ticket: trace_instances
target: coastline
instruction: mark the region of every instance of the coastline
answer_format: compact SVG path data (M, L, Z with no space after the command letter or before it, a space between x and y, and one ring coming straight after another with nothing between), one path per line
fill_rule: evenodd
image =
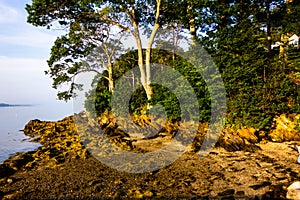
M300 144L296 141L284 142L275 142L254 138L255 134L247 139L239 140L240 144L230 142L228 132L213 150L205 158L199 158L195 148L184 154L172 164L157 171L139 174L122 172L108 167L100 162L88 152L82 143L75 129L73 115L56 122L49 122L37 120L32 120L24 127L24 134L34 137L33 141L43 144L34 151L21 153L5 161L0 167L0 197L4 199L39 199L76 198L80 199L97 198L105 199L152 198L160 199L189 198L241 198L284 199L286 194L286 188L295 181L300 180L297 161L298 153L293 147ZM133 141L131 149L138 149L139 143ZM126 136L122 136L120 141L127 140ZM235 149L238 145L242 149ZM164 138L157 138L158 141Z
M12 104L0 103L0 108L3 107L29 107L34 105L28 104Z
M1 123L0 130L0 141L1 163L12 155L18 152L29 151L34 150L40 145L28 141L29 136L26 136L21 130L23 130L25 126L31 119L35 119L55 121L62 119L66 116L72 115L73 111L72 104L68 103L60 102L54 101L56 102L47 101L49 102L27 103L33 105L29 107L0 107L0 119Z

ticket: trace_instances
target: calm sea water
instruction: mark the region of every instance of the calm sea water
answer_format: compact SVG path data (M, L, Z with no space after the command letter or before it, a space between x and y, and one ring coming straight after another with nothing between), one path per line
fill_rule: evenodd
M9 155L13 154L17 152L33 150L39 146L39 144L30 142L28 141L29 137L25 136L20 130L24 129L24 126L32 119L37 119L51 121L56 121L61 119L72 114L73 112L73 106L71 103L65 104L67 103L59 103L45 104L29 106L7 107L0 107L0 163L9 157Z

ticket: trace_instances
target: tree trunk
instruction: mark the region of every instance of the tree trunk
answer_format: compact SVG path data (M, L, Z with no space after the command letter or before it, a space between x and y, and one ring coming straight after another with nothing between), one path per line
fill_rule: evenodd
M147 99L150 100L152 96L153 92L153 91L150 85L151 83L151 50L154 40L156 34L159 27L158 19L160 15L161 0L156 0L157 4L155 21L153 29L151 33L151 35L148 41L148 46L146 50L146 60L145 58L146 71L143 61L143 49L139 32L139 29L137 21L135 19L135 13L133 8L131 12L128 9L127 13L129 13L129 16L131 20L134 30L132 33L136 41L138 52L138 64L140 72L140 77L141 83L147 95ZM148 106L149 108L149 103Z
M190 45L193 45L195 41L196 35L195 19L195 17L193 13L193 7L192 5L188 5L187 9L187 13L189 16L189 22L190 36L192 44Z
M156 34L159 27L159 24L157 23L155 24L149 39L148 42L148 46L146 50L146 79L145 90L147 95L147 99L150 100L153 94L153 91L151 85L150 87L151 81L151 53L152 47L154 40Z
M268 56L268 66L266 67L270 68L271 64L272 52L271 46L272 42L271 29L270 12L270 3L269 1L271 0L266 0L266 17L267 33L267 40ZM267 70L265 66L264 67L263 77L265 84L267 81L267 72L266 72Z
M267 17L266 21L267 27L267 34L268 48L268 52L270 56L272 52L271 47L272 42L271 29L270 13L270 3L269 1L271 0L266 0L266 13Z
M279 58L284 59L282 60L287 61L287 57L288 45L287 46L288 40L289 38L287 34L281 34L281 40L280 45Z
M282 33L281 37L280 50L279 54L279 58L281 58L285 61L287 61L287 57L288 45L289 34L288 33L286 34ZM294 1L292 0L286 0L287 9L286 12L288 13L292 12L290 10L290 5L288 5Z
M113 64L109 63L108 66L108 75L109 87L109 91L113 93L114 89L114 85L113 74Z
M153 92L151 85L150 87L151 81L151 54L152 46L154 42L155 37L160 26L158 22L159 17L160 13L161 0L157 0L156 2L157 2L156 14L155 23L149 39L148 40L148 46L146 50L146 61L145 59L146 67L146 81L144 85L144 89L145 89L147 95L147 99L150 100L152 98ZM150 107L149 103L147 107L150 108Z
M190 35L192 43L193 45L196 37L196 29L194 23L194 19L191 19L190 22Z
M135 33L134 33L135 35L134 36L136 41L138 52L138 64L140 72L140 74L141 78L140 76L141 83L145 90L147 91L146 88L146 82L147 84L146 77L146 73L144 68L143 59L143 50L140 36L139 34L138 25L134 23L133 25L134 27Z

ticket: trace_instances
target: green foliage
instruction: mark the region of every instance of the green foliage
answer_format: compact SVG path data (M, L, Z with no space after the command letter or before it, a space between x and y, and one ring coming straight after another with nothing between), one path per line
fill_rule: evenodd
M163 73L162 75L160 71L153 71L153 76L157 76L156 78L162 82L172 80L175 84L173 88L169 88L156 84L152 84L153 94L150 102L148 102L145 91L142 86L133 92L129 104L129 112L132 114L139 115L144 113L148 103L151 105L161 105L164 109L166 116L169 120L175 120L180 119L184 111L185 116L202 121L209 121L210 117L210 96L206 84L198 71L189 63L185 60L177 56L175 61L172 60L172 54L162 50L155 50L153 52L153 62L161 65L162 68L169 66L181 73L176 76ZM85 106L91 108L91 103L95 102L96 109L98 116L106 110L111 110L110 100L105 98L110 98L111 93L106 96L108 88L106 79L102 78L98 83L96 93L92 93L88 94L88 99ZM133 51L121 56L118 61L114 66L115 81L118 82L121 77L130 69L136 67L137 63L137 51ZM198 103L200 112L200 116L194 116L195 109L192 105L194 104L188 104L189 98L187 91L180 82L182 81L182 76L189 82L195 93L198 99ZM185 110L181 110L179 102L176 95L180 96L182 101L187 105ZM129 84L124 86L124 90L121 91L120 96L126 95L126 93L131 91L126 89L133 86ZM118 99L119 105L116 106L127 106L128 102L123 102L123 99ZM90 100L95 97L95 101ZM167 59L160 59L162 58L169 58ZM136 82L138 82L138 76L137 78ZM114 95L118 97L118 94Z
M107 80L103 78L95 77L95 81L97 81L94 86L93 89L86 94L87 97L85 101L85 109L94 115L100 115L106 111L111 111L111 97L112 93L109 91L108 86L108 82Z
M300 118L299 118L296 125L295 129L300 133Z
M194 24L197 29L197 39L210 54L221 73L227 93L227 123L240 127L245 126L268 130L275 115L279 115L283 113L300 113L300 91L299 87L300 79L300 57L299 50L290 47L287 53L287 60L280 60L276 51L268 52L267 43L266 22L267 16L266 1L256 0L246 0L242 1L232 0L202 1L189 0L185 1L162 1L160 24L168 25L177 23L181 26L188 29ZM83 71L95 69L99 70L99 66L91 66L79 61L88 55L95 46L87 40L103 41L106 37L107 27L112 25L112 21L117 22L122 26L132 28L126 11L134 9L131 16L140 27L148 28L153 23L156 1L119 1L64 0L60 1L32 0L32 4L25 7L28 13L28 22L36 26L43 26L50 28L57 25L67 28L68 33L58 38L51 51L51 56L48 62L50 69L46 72L53 80L53 87L57 89L67 83L70 87L65 91L60 91L57 96L61 99L70 99L74 94L74 90L81 87L73 82L74 76ZM157 63L171 67L185 77L193 88L198 99L200 115L195 117L200 121L209 121L211 113L211 99L206 83L200 73L192 64L181 58L164 51L155 49L152 53L152 63ZM190 106L185 110L181 110L179 101L175 94L182 96L188 96L184 87L179 84L173 91L169 88L151 84L154 93L151 102L147 102L146 94L142 87L134 91L129 103L129 111L133 114L140 114L144 112L147 104L158 104L163 106L168 118L179 119L184 112L192 118L194 108ZM270 0L272 35L278 40L283 33L300 34L299 21L300 6L299 1L294 1L288 5L282 0ZM86 106L88 110L94 110L98 115L107 110L111 110L111 93L108 88L108 81L103 77L109 74L104 70L95 82L95 88L87 94ZM113 67L113 78L115 83L128 71L137 66L137 51L132 51L118 58ZM133 82L126 85L131 88L133 83L140 77L133 77ZM182 80L178 77L172 77L176 83ZM213 82L216 77L212 74L209 81ZM202 63L205 71L209 64ZM153 72L153 76L160 75L158 71ZM110 19L110 23L104 20L104 16ZM160 80L165 80L168 76L162 76Z
M281 19L279 20L284 29L283 30L284 33L296 34L300 34L300 19L299 21L300 15L300 2L296 0L295 0L286 5L285 2L281 8L281 11L283 14Z
M75 83L74 80L79 73L94 70L99 68L99 66L91 66L88 62L82 61L87 59L87 55L89 55L95 47L95 44L85 42L85 38L88 37L92 33L84 32L83 29L78 23L72 23L68 33L56 39L55 43L51 49L51 55L47 62L48 62L49 69L45 73L50 76L53 80L52 88L58 89L62 88L61 86L69 85L63 88L67 90L57 92L59 100L68 100L75 95L75 90L79 89L80 85ZM99 40L105 36L99 34L97 40Z
M157 84L153 84L155 85L152 85L153 91L153 95L151 100L151 104L154 105L161 105L164 109L166 116L168 119L172 119L177 120L181 118L181 113L180 104L175 94L167 88ZM165 113L160 113L161 115Z
M199 40L210 53L221 72L224 82L227 94L227 123L233 124L237 127L247 126L262 129L269 129L274 116L283 113L299 112L299 89L298 85L294 83L290 76L294 70L288 64L277 59L278 55L270 55L267 50L267 37L266 33L262 27L266 27L266 14L265 5L259 1L221 1L221 3L208 2L204 7L207 13L198 13L201 17L200 26L201 31L206 32L207 37L199 35ZM272 24L279 24L274 22L276 18L276 9L280 9L284 2L276 1L270 1L273 6L272 15ZM296 57L299 57L299 53Z

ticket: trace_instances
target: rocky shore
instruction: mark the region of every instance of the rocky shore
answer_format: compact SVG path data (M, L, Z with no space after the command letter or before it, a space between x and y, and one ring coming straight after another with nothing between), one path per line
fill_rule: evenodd
M48 122L36 120L31 121L24 127L24 134L33 137L32 141L43 144L34 151L21 153L13 156L0 165L0 198L5 199L121 199L227 199L285 199L288 185L300 180L299 174L300 170L297 160L299 154L294 147L300 145L298 132L290 128L295 123L284 116L277 117L273 130L269 133L245 128L236 130L229 128L225 128L216 146L207 156L200 158L198 152L202 142L207 125L202 123L199 127L197 136L187 152L170 165L156 171L144 173L127 173L113 169L98 161L87 149L90 145L100 147L105 143L95 144L79 136L77 129L83 129L87 134L95 132L95 122L88 121L84 114L69 117L57 122ZM110 141L125 150L139 153L154 151L170 141L177 130L175 126L166 125L157 136L146 139L140 139L132 138L121 130L115 122L109 117L97 120ZM82 126L78 128L78 121L84 122ZM184 123L180 126L190 126ZM76 127L73 120L77 121Z

